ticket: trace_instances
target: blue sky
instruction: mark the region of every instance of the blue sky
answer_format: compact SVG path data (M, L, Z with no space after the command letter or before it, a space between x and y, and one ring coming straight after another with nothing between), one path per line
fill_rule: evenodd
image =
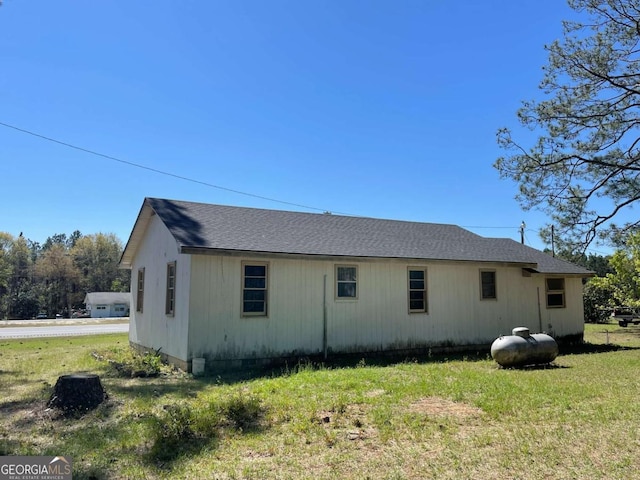
M562 35L561 21L574 13L560 0L447 1L443 0L333 1L188 1L151 0L95 2L36 0L5 0L0 8L0 122L128 162L229 189L225 190L170 177L55 143L0 125L0 230L42 242L52 234L112 232L126 242L145 196L264 208L313 212L324 211L392 219L457 224L485 236L519 239L519 224L526 221L526 244L544 249L536 231L548 221L537 211L523 212L514 198L518 185L500 178L492 163L502 154L495 141L496 130L504 125L519 131L515 113L522 100L536 98L547 54L542 47Z

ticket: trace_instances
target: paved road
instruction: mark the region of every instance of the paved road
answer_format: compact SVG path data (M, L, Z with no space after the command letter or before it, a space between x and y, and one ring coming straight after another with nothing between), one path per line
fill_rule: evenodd
M0 328L0 339L40 337L65 336L92 335L110 333L121 333L128 332L129 328L129 323L106 324L95 323L95 324L47 326L15 326Z

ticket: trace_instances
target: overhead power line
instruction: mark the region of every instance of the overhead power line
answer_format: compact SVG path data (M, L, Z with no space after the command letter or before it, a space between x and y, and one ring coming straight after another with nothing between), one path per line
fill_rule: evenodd
M519 227L515 226L460 226L463 228L468 228L487 229L516 229Z
M51 142L89 154L134 167L178 179L212 188L255 198L316 211L327 212L329 209L320 208L277 199L260 195L229 188L169 172L122 159L55 139L38 133L21 128L0 121L0 125L32 136ZM338 214L347 215L351 214L340 212L333 212Z
M250 197L301 208L328 213L328 209L320 208L273 198L229 188L180 175L158 169L137 163L125 160L66 142L62 141L28 130L0 121L0 125L13 130L73 149L109 160L166 176L216 189ZM489 229L517 229L517 227L511 226L462 226L462 228ZM341 212L331 212L338 214L350 216L358 216L353 214ZM602 253L597 251L590 249L597 253ZM530 228L526 231L533 231Z

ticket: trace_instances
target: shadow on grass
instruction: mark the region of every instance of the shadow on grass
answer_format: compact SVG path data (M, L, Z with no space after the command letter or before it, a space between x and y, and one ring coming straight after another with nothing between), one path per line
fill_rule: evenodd
M12 432L26 431L31 429L40 425L40 418L45 406L42 400L35 398L30 398L19 401L12 401L3 403L0 407L0 418L2 418L3 426Z
M9 401L4 402L0 403L0 413L4 415L9 414L17 410L25 408L25 405L28 405L37 401L36 397L31 397L33 398L28 399Z
M127 427L109 419L116 406L107 401L93 411L80 415L70 416L59 410L47 408L46 401L12 402L10 416L6 410L2 412L5 427L12 433L4 441L2 448L4 455L58 455L63 451L67 454L78 459L87 448L90 450L102 448L112 445L114 440ZM50 446L46 447L38 442L34 442L34 438L51 438L56 437L55 447L58 451L52 451ZM72 435L64 434L68 431L73 431Z
M519 366L499 367L502 370L531 371L547 370L566 369L571 368L571 367L560 365L553 363L548 363L546 364L539 364Z
M129 399L133 399L137 398L145 400L156 398L160 398L166 395L173 395L178 398L184 399L195 398L200 390L205 386L199 382L195 382L189 379L177 380L160 377L146 379L139 379L133 384L123 384L119 381L105 381L105 388L107 388L110 394L115 395L115 398L122 397Z
M639 350L640 347L624 346L611 343L605 344L595 344L587 342L584 342L580 344L563 346L560 349L560 355L574 355L587 354L606 353L620 351L628 351Z
M228 385L266 378L273 378L289 376L305 371L350 369L367 367L382 368L413 364L446 363L452 361L479 362L491 359L488 348L484 351L479 351L413 354L409 356L400 354L373 354L361 353L333 355L327 359L317 356L294 358L289 358L274 365L262 366L251 366L235 370L224 370L217 372L209 372L201 377L194 378L195 382L208 386L217 384Z
M16 440L4 438L0 438L0 456L5 456L16 455L15 452L20 450L21 446L20 442Z
M214 432L209 436L205 437L196 435L185 434L176 439L163 437L156 438L148 452L143 455L142 459L148 465L164 471L170 471L176 463L182 459L188 458L199 455L206 450L215 450L218 446L220 441L218 434Z
M320 357L306 357L298 359L291 359L278 365L261 367L255 366L248 367L235 371L230 370L213 373L194 379L196 383L200 383L204 385L219 384L230 385L263 378L274 378L296 374L303 371L345 369L364 367L392 367L404 364L417 364L446 363L452 361L477 362L492 360L490 355L489 348L485 350L417 354L413 356L385 354L341 354L324 359ZM559 356L604 353L624 351L640 350L640 347L618 345L613 343L604 344L584 343L568 345L560 345ZM553 364L547 364L513 368L531 370L569 368L564 366ZM636 332L640 337L640 327Z
M36 384L40 384L40 388L33 388L28 391L28 395L24 396L19 400L0 401L0 418L5 418L18 412L31 410L37 407L41 403L45 403L52 390L52 386L47 383L40 380L22 380L20 385L9 385L3 387L3 395L9 396L15 390L24 389L24 385Z

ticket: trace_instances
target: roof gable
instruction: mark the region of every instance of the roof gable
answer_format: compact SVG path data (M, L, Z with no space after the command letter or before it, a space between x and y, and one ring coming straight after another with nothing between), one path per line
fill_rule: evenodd
M533 268L542 264L558 269L570 266L573 273L589 275L588 271L565 263L557 264L557 259L508 239L493 239L482 237L455 225L413 222L324 214L307 213L226 206L152 198L146 198L122 257L121 266L130 267L134 254L152 215L156 214L173 236L181 252L203 250L350 257L422 259L436 260L519 263ZM540 255L553 259L541 262Z

